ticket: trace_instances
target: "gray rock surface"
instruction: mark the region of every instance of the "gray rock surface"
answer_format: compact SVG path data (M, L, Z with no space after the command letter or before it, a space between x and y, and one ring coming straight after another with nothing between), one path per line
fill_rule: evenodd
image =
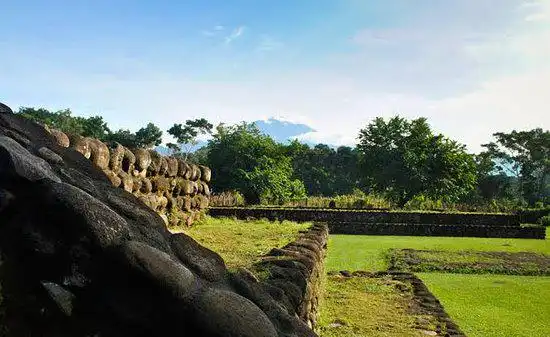
M10 337L112 337L189 336L212 337L217 336L267 337L316 336L307 326L273 298L267 288L253 280L228 272L221 257L183 234L170 234L162 218L131 194L114 186L100 168L74 149L60 146L54 137L41 126L12 113L7 106L0 104L0 262L1 301L0 306L0 335ZM135 159L125 153L109 157L110 164L128 173L134 166ZM167 162L138 158L137 170L169 170ZM101 157L99 166L106 166L108 157ZM189 170L198 176L200 170L196 167ZM181 174L188 174L185 167Z

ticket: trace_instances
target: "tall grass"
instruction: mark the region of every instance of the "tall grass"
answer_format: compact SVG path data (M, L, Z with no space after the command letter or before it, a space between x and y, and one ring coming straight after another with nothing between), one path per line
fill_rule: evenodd
M402 208L398 208L396 203L382 194L370 193L368 194L356 188L351 194L330 197L324 196L314 196L298 199L294 199L281 205L271 205L279 207L314 208L366 209L400 209L414 211L443 211L466 212L507 213L511 213L516 211L525 207L525 204L516 200L505 199L475 200L456 202L451 202L440 199L435 199L427 197L423 195L417 195L407 202ZM218 206L243 206L247 204L241 193L235 191L230 191L211 196L210 205L215 207ZM541 204L539 208L545 206Z
M216 207L241 206L245 206L245 200L242 194L237 191L225 191L218 194L214 194L210 196L210 206Z

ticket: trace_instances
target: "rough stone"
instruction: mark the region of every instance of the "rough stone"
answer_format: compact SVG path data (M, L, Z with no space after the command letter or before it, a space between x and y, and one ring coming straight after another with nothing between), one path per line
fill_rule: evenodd
M44 127L9 112L0 105L0 227L0 250L2 254L0 281L2 288L2 310L9 318L1 322L8 332L6 337L156 337L167 336L312 337L316 335L304 322L288 313L259 282L234 277L226 268L221 257L183 234L172 235L165 226L166 215L153 211L150 207L161 210L167 206L169 196L171 205L190 205L190 210L200 202L188 195L180 197L172 194L172 181L166 182L166 161L157 160L158 172L152 159L147 171L148 178L136 177L130 166L135 164L138 171L145 169L139 158L134 160L122 146L116 144L110 148L109 167L102 170L85 156L94 160L93 145L78 137L75 147L62 147ZM127 190L134 190L133 179L140 179L139 197L113 185L122 185ZM26 141L21 144L13 138L15 134ZM192 194L197 192L196 183L192 187ZM197 216L189 212L188 220Z

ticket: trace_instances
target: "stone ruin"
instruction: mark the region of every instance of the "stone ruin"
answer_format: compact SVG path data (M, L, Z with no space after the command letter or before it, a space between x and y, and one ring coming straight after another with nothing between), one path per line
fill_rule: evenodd
M46 130L52 134L60 146L73 148L95 164L98 168L104 172L114 186L122 188L128 192L133 194L148 206L161 215L167 224L172 226L183 225L190 226L209 205L211 172L208 167L188 163L179 158L161 156L155 150L139 149L129 149L117 143L111 145L111 147L97 139L86 137L68 135L58 130L46 127Z
M126 190L114 187L109 177L73 148L63 147L41 126L12 113L8 106L0 105L0 336L19 337L101 337L190 336L213 337L310 337L317 336L299 317L273 298L265 287L244 270L229 272L220 256L199 244L185 234L170 234L161 216ZM140 172L147 168L133 162L135 169ZM123 158L121 171L127 172L125 165ZM99 161L90 151L91 160ZM105 156L103 166L105 171L107 160Z

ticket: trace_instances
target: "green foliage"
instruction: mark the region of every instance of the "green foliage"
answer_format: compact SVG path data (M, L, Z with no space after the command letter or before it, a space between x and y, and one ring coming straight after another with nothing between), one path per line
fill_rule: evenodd
M290 158L282 157L279 159L275 159L262 156L259 160L258 165L254 167L251 172L242 171L243 179L246 184L250 200L257 200L262 204L282 204L292 199L305 197L306 193L302 181L292 178L293 171L290 162Z
M160 145L162 141L162 131L157 126L152 123L148 123L146 127L140 128L135 134L135 147L142 148L151 148Z
M243 194L248 203L272 202L277 203L296 197L304 197L303 188L299 182L292 178L293 172L289 157L285 157L283 145L275 142L272 138L261 133L254 124L243 123L237 125L227 126L220 124L208 145L208 165L216 175L212 183L214 192L222 191L235 190Z
M184 155L187 160L191 147L197 144L196 138L200 134L210 134L212 131L213 125L203 118L192 120L186 120L185 124L174 124L167 132L176 139L177 143L168 143L167 146L174 151L174 155L182 155L181 151L183 146L185 149Z
M287 155L291 157L293 161L293 165L296 178L302 180L309 195L318 196L332 196L340 194L347 194L351 193L353 189L358 187L360 183L358 174L359 152L355 149L344 146L335 149L323 144L319 144L311 148L307 145L294 140L286 148Z
M17 113L25 117L34 121L62 131L68 134L79 135L97 138L103 140L110 131L102 117L98 116L95 116L87 118L73 116L71 110L67 109L53 112L43 108L37 108L21 107Z
M218 194L214 194L210 196L210 206L216 207L225 206L245 206L245 201L244 197L240 192L236 191L225 191Z
M117 142L127 147L134 148L149 148L159 145L162 140L162 131L151 122L134 133L126 129L120 129L115 132L111 131L101 116L93 116L88 118L73 116L71 110L68 109L52 112L42 108L36 109L35 108L21 107L17 113L25 117L37 122L59 130L71 135L77 135L94 138L108 142Z
M409 121L400 117L393 117L386 122L383 118L377 118L364 129L360 131L358 148L363 154L362 170L368 186L374 191L387 194L400 205L404 205L416 195L421 194L434 198L439 198L457 201L475 188L476 178L476 167L473 156L465 152L465 146L446 138L442 135L434 135L425 118L421 118Z
M127 129L119 129L119 130L111 133L106 137L106 141L112 143L118 143L126 147L132 148L136 147L136 137L134 133Z
M105 140L109 142L115 142L119 143L124 146L130 148L151 148L160 145L162 141L162 132L157 126L152 123L148 123L146 127L141 127L135 134L129 130L125 129L119 129L118 131L114 132L108 134Z
M550 226L550 215L545 215L547 216L544 216L539 219L539 223L543 226L548 226L546 227Z
M301 199L295 199L285 203L284 206L289 207L314 208L323 208L327 209L332 207L330 207L331 202L334 202L336 208L356 209L386 209L392 207L392 203L388 199L373 193L369 194L366 194L362 191L355 188L351 194L343 195L339 195L332 197L322 197L314 196Z
M519 178L519 184L518 189L521 196L531 205L535 204L536 202L550 199L550 131L545 131L540 128L527 131L513 131L509 133L503 133L501 132L493 134L497 141L482 145L487 149L483 154L492 161L491 169L501 174Z

